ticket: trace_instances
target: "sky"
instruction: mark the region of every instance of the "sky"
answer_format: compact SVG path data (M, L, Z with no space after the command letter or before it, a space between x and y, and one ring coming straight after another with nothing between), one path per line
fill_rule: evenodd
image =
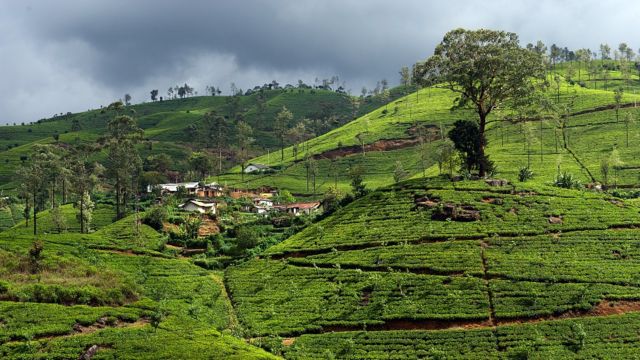
M213 85L228 93L232 82L239 88L245 89L275 80L282 84L297 83L298 78L313 85L314 80L338 76L355 95L363 86L372 87L383 78L396 85L399 81L398 69L428 57L447 31L460 27L471 29L486 28L510 31L518 34L522 45L539 40L575 49L585 47L596 50L601 42L616 48L619 42L626 42L637 51L640 46L640 27L635 25L640 14L640 2L608 0L446 0L172 0L0 0L0 123L30 122L56 114L94 109L131 94L133 104L149 100L149 91L157 88L163 97L170 86L187 83L202 95L207 85Z

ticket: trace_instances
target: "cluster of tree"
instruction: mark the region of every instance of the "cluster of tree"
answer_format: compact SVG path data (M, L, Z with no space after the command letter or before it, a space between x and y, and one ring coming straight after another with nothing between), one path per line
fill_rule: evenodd
M36 145L29 157L25 158L17 172L21 185L20 194L25 203L25 215L28 227L29 215L33 214L33 232L37 235L37 214L49 206L53 220L60 232L66 227L59 205L71 202L75 204L78 210L78 217L81 232L88 232L90 228L93 206L92 196L103 177L113 189L116 206L116 218L121 218L125 216L128 201L136 194L138 180L141 170L141 161L135 145L142 139L143 130L138 127L134 119L120 113L123 106L122 102L114 102L107 108L115 113L113 120L109 121L107 134L99 140L97 144L71 144ZM108 155L104 166L91 160L95 152L106 150Z
M190 87L186 82L184 85L180 86L177 85L173 87L169 87L167 91L167 98L171 99L182 98L188 97L193 95L197 95L197 91L195 91L193 87Z
M631 73L634 69L640 72L640 64L634 51L627 43L620 43L617 49L612 50L611 46L605 43L599 45L599 50L592 50L587 48L583 48L575 50L570 50L566 47L561 47L553 44L548 48L541 40L535 44L529 43L525 48L540 55L550 68L555 69L556 64L564 62L577 62L577 79L579 82L582 78L582 68L586 67L588 77L588 81L595 80L594 84L597 88L597 80L604 81L606 86L611 76L608 71L617 70L621 72L624 79L628 83L630 79ZM576 74L576 68L571 63L566 66L564 77L572 83ZM597 59L603 60L596 63Z

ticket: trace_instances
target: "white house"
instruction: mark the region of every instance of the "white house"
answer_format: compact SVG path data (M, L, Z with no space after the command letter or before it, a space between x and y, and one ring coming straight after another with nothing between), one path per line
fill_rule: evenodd
M244 173L258 173L263 172L267 170L270 170L270 167L266 165L262 164L254 163L250 163L243 169Z
M273 200L268 198L258 197L254 197L253 200L254 205L264 207L269 209L273 207Z
M300 203L296 203L281 205L274 206L274 210L275 209L282 212L286 212L292 214L296 216L303 214L309 215L316 212L320 210L321 204L320 202L302 202Z
M212 202L207 202L191 199L183 204L179 205L180 208L186 211L195 212L202 214L207 214L216 215L217 211L216 203Z
M154 187L159 188L163 194L168 193L172 194L177 192L179 187L184 187L186 191L189 195L195 195L198 188L198 182L186 182L182 183L173 183L159 184ZM148 185L147 191L152 193L153 187L149 186Z

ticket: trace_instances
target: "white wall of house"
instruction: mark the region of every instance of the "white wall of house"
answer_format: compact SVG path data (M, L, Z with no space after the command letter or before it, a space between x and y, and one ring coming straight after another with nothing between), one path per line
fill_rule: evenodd
M263 169L261 169L256 166L252 164L249 164L244 170L245 173L247 173L259 172Z
M204 214L206 213L215 215L216 213L216 208L215 206L209 207L205 207L199 206L196 204L192 202L188 202L181 208L185 210L185 211L196 212L201 213L199 214Z

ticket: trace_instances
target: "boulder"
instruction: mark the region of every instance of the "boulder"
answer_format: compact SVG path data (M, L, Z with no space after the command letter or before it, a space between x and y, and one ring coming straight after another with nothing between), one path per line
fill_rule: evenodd
M561 216L550 216L548 219L549 223L552 224L562 224L563 222L563 220Z
M504 179L488 179L484 181L490 186L498 187L499 186L505 186L509 184L508 180Z

